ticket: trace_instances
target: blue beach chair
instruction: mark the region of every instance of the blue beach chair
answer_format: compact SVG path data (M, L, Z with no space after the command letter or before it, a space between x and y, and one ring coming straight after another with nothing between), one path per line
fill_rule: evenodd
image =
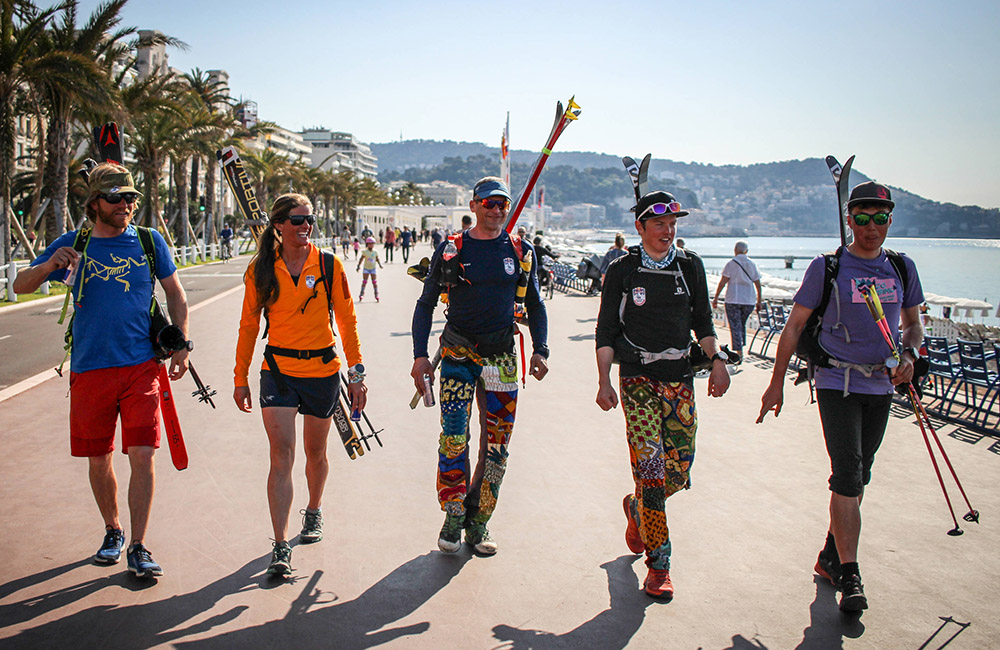
M987 363L988 359L983 341L969 341L958 339L958 348L960 365L963 381L966 385L966 395L968 404L974 408L973 417L973 425L985 426L989 418L992 408L1000 394L1000 375L988 368ZM977 389L983 389L982 398L977 401L976 397ZM972 398L970 402L968 388L972 386ZM987 406L987 401L992 393L992 398ZM979 421L979 414L982 414L982 422Z
M935 408L942 416L947 418L954 403L962 374L961 368L952 362L952 354L957 352L957 346L950 346L946 337L933 337L927 336L924 340L929 366L929 371L924 381L931 380L933 387L933 397L941 402Z

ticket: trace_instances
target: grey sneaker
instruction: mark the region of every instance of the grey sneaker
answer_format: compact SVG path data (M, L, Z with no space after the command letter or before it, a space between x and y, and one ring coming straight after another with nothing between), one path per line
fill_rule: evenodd
M464 515L457 515L447 514L446 518L439 535L438 546L441 551L447 553L455 553L459 551L461 547L461 535L465 520Z
M127 562L129 571L133 572L138 578L160 576L164 575L162 569L152 558L150 551L144 547L143 543L137 542L127 550Z
M291 548L287 541L275 542L273 545L273 550L270 563L266 571L267 574L278 576L283 576L287 575L291 572L292 568L290 564L291 552Z
M314 543L320 541L323 537L323 533L322 529L323 523L323 519L321 511L311 512L306 509L299 511L303 516L303 527L298 540L302 543Z
M467 544L471 545L478 554L489 556L495 555L498 549L498 544L491 536L485 524L472 524L465 529L465 540Z
M121 553L125 543L124 531L120 529L107 528L102 546L94 556L94 562L98 564L109 565L115 564L120 561Z

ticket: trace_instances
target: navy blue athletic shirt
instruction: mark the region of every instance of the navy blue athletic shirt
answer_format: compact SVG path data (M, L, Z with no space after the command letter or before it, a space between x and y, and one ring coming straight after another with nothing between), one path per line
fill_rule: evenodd
M469 334L487 334L500 331L510 326L514 319L514 301L519 269L519 262L509 235L505 232L495 239L485 240L475 239L465 233L459 255L464 269L464 274L471 284L464 282L450 289L446 320ZM432 323L433 313L442 289L440 282L442 253L446 245L447 241L438 246L433 256L423 291L415 306L412 324L414 358L427 357L427 345ZM536 272L537 260L533 260L525 302L534 353L546 349L547 317L545 308L540 296ZM533 250L529 243L522 241L523 255Z

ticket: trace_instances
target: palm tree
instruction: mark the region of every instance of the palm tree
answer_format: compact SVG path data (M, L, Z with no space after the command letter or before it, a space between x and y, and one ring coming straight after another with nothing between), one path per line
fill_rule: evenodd
M16 113L15 104L24 97L34 84L45 78L71 80L76 66L59 53L52 52L42 53L33 47L34 42L43 34L56 9L40 10L27 0L0 0L0 179L0 266L6 265L11 259L11 248L9 210L11 195L11 185L14 173Z
M198 150L192 158L192 179L196 184L198 175L198 166L201 159L207 160L205 167L206 222L212 226L211 237L215 237L218 230L217 221L221 223L221 218L217 219L216 201L217 171L215 152L222 146L226 131L234 129L237 124L231 112L233 101L230 96L228 85L223 81L196 67L184 76L192 91L205 109L215 116L220 129L217 133L213 132L211 137L203 137L198 140Z
M168 237L166 225L162 218L160 202L160 184L162 170L178 132L183 129L185 114L177 99L183 92L174 74L169 72L161 75L154 75L133 83L122 90L122 99L126 114L125 120L143 179L145 200L143 221L154 226L158 223Z
M34 45L42 52L60 51L80 67L81 73L72 84L47 79L37 84L39 98L47 117L47 139L42 193L51 199L47 213L46 230L47 240L52 241L65 231L71 136L74 123L90 123L86 118L96 114L108 114L115 108L116 95L112 82L111 68L129 49L122 41L135 32L135 28L128 27L112 32L121 21L120 12L128 0L111 0L99 6L82 27L77 25L78 0L67 0L60 8L60 20L42 34Z

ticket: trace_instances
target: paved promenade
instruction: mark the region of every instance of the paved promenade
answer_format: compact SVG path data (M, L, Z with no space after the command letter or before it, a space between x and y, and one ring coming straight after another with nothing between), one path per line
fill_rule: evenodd
M386 446L351 462L333 435L330 448L331 470L324 506L325 540L293 548L294 579L275 583L264 575L272 543L265 491L269 452L259 412L241 414L232 401L232 371L242 291L231 292L192 312L193 360L203 379L219 390L216 411L186 396L194 384L187 376L175 388L191 462L187 471L174 471L165 445L157 455L157 490L147 542L166 574L156 581L136 581L123 564L107 568L91 564L104 532L87 481L86 462L69 456L67 380L55 377L0 403L0 648L139 648L568 648L749 649L834 648L980 649L1000 647L1000 445L997 438L941 426L942 441L983 521L958 538L946 535L952 524L912 414L895 408L865 501L861 567L871 608L858 619L840 615L835 590L812 574L812 565L825 538L828 465L816 412L805 387L788 388L783 415L754 426L770 366L761 360L745 363L724 399L708 399L705 380L696 381L700 424L692 488L667 502L674 554L675 601L655 603L639 591L646 567L625 547L621 498L632 489L622 413L603 413L597 405L593 340L598 298L558 295L549 304L551 373L522 390L506 476L492 528L501 550L493 558L438 553L435 540L443 518L436 501L437 409L410 410L410 316L419 288L398 261L379 273L382 302L357 305L370 391L369 412ZM127 457L115 452L127 535ZM295 472L295 512L306 505L301 449ZM967 509L952 484L953 501L960 517ZM353 292L361 285L350 261ZM435 334L444 322L438 308Z

